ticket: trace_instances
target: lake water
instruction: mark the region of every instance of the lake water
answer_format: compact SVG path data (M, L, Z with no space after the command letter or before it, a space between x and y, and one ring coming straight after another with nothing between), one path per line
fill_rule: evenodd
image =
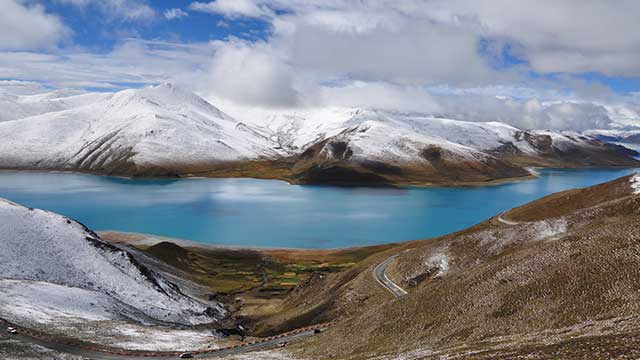
M154 234L222 245L268 247L325 248L368 245L438 236L470 226L503 211L557 191L604 182L634 172L628 169L545 170L537 179L486 187L385 189L381 188L343 188L323 186L296 186L277 181L245 179L126 179L66 173L0 172L0 196L27 206L50 210L76 219L96 230L113 230Z

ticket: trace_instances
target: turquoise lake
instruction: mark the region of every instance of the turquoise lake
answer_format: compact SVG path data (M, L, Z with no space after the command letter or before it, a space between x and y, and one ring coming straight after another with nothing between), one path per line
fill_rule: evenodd
M540 176L536 179L500 185L482 187L389 189L385 188L346 188L322 186L295 186L279 181L244 179L127 179L67 173L13 172L0 172L0 196L27 206L49 210L77 219L93 229L146 233L185 239L212 244L254 247L330 248L367 245L433 237L465 228L505 210L558 191L600 183L631 173L633 169L602 169L560 170L539 170Z

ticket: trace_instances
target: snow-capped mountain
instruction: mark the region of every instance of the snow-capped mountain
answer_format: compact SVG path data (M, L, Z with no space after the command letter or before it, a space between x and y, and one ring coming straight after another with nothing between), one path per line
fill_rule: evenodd
M144 321L154 320L189 325L215 322L223 317L225 310L219 305L211 307L184 295L177 287L153 271L141 265L127 252L102 241L96 234L79 223L59 215L41 210L27 208L6 200L0 199L0 278L4 287L7 279L11 279L11 287L37 288L39 292L49 289L55 290L55 295L70 297L75 293L81 293L96 300L95 305L133 320ZM77 299L79 304L90 303L90 299ZM19 308L20 303L11 305Z
M2 118L13 120L0 122L0 137L7 140L0 142L0 168L56 169L79 170L118 175L182 175L195 173L212 176L243 176L279 178L294 182L330 181L323 173L338 174L339 183L364 173L369 180L416 183L481 181L529 175L524 166L552 166L637 165L630 151L579 133L523 130L498 122L472 122L415 114L407 114L365 109L329 108L288 111L230 108L229 115L198 96L168 84L140 89L132 89L109 94L89 94L69 96L58 93L17 97L0 95L0 101L10 102L16 110L14 116L2 111Z
M110 173L135 174L157 173L162 174L171 173L182 166L221 161L232 161L279 156L268 141L228 116L198 96L168 84L143 89L127 90L104 96L93 96L96 101L86 102L77 102L78 106L74 106L58 111L49 111L42 114L0 123L0 137L7 140L0 143L0 167L15 167L61 169L76 169Z
M593 137L573 132L557 132L541 130L522 130L500 122L473 122L439 118L417 114L406 114L364 109L338 109L334 108L288 113L274 113L263 115L262 121L252 124L290 154L299 154L294 169L293 180L301 182L343 182L366 173L367 182L376 181L402 183L460 182L483 181L507 177L516 177L529 175L524 166L554 166L631 165L637 163L630 157L635 152L600 141ZM261 117L259 113L240 111L233 115L248 122Z
M499 122L472 122L421 115L396 113L364 109L322 109L305 113L279 114L264 115L264 120L256 122L253 127L260 128L262 133L269 134L271 140L293 153L302 151L319 142L329 139L349 140L353 144L354 155L366 159L376 158L382 160L413 161L419 158L419 151L426 146L439 146L462 158L474 159L498 151L507 144L512 145L515 151L534 156L542 154L544 150L530 138L545 136L552 146L560 150L567 150L573 147L598 146L595 139L573 132L527 131Z

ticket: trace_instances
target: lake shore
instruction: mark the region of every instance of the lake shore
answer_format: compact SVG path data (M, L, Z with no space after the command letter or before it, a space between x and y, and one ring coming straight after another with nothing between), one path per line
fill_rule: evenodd
M267 254L286 253L294 253L312 255L326 255L339 252L350 251L356 251L360 249L370 248L384 246L395 246L401 243L410 242L416 240L409 240L376 245L360 246L352 246L324 249L316 249L289 247L239 246L216 244L211 244L190 240L150 234L105 230L106 231L95 231L103 240L115 244L122 244L137 247L150 247L162 243L172 243L182 247L206 250L233 250L242 251L242 250L259 252Z

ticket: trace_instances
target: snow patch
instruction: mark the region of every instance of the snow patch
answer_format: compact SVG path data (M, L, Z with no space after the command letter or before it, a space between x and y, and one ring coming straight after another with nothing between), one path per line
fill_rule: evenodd
M637 173L630 177L631 187L633 194L640 194L640 174Z
M285 351L280 351L271 350L267 351L258 351L252 352L245 354L232 355L221 358L227 360L253 360L257 359L264 360L305 360L295 357L294 357Z
M533 222L519 223L509 227L505 227L495 230L486 230L474 234L473 237L478 239L481 245L489 247L494 252L499 252L505 247L509 245L526 241L536 241L553 239L557 239L563 236L568 230L568 221L564 218L558 218L556 219L549 219Z
M442 252L440 253L431 254L424 263L425 267L430 268L437 267L438 271L434 274L433 278L439 278L445 276L449 269L449 256Z
M397 354L389 355L383 355L371 359L373 360L415 360L422 359L435 354L433 350L429 348L421 348L413 350Z
M448 273L450 266L450 258L445 249L438 249L429 254L423 261L415 263L416 267L411 275L406 278L410 286L414 286L423 281L429 278L434 279L440 279Z
M567 232L568 225L566 220L563 218L560 219L546 220L536 222L531 225L535 234L535 240L539 240L557 237Z
M220 347L215 341L217 340L209 330L209 332L193 330L178 330L150 327L145 327L133 325L121 325L113 328L114 337L122 339L116 342L111 342L111 346L133 350L166 351L188 351L198 349L215 349Z

